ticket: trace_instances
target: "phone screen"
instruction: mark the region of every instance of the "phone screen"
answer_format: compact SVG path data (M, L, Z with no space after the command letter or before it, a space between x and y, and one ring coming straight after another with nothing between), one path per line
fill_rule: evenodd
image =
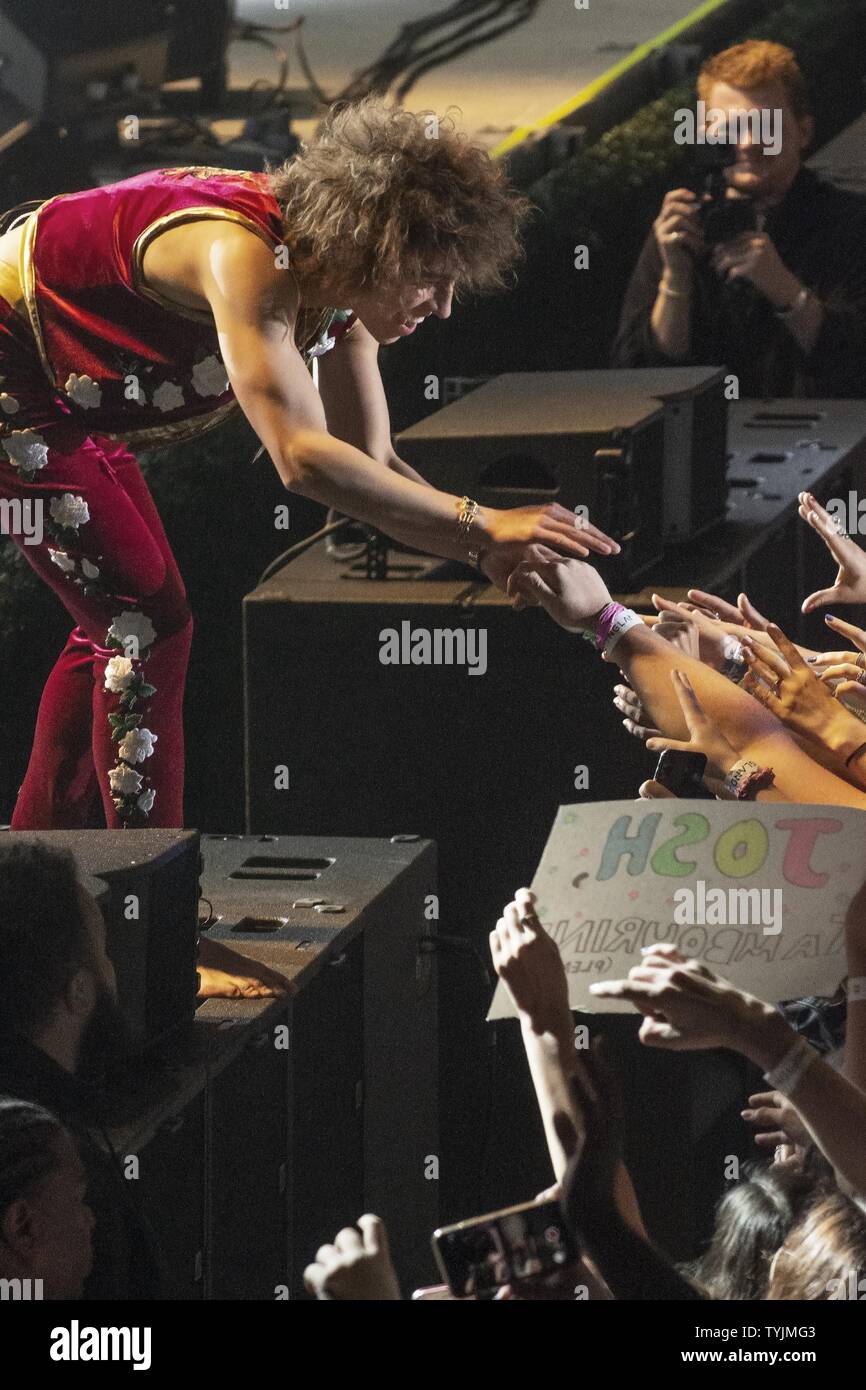
M678 797L685 798L706 799L709 795L703 784L703 777L707 762L706 754L665 749L661 754L654 775L654 780Z
M558 1203L551 1201L543 1203L530 1203L439 1230L434 1233L433 1246L437 1261L453 1293L460 1297L490 1298L503 1285L556 1272L577 1258L575 1245L564 1225Z

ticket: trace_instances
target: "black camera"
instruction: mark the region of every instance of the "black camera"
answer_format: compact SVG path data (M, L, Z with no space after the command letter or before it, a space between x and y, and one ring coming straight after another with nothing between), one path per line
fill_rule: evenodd
M730 241L744 232L757 230L757 215L754 201L746 196L731 196L723 171L736 162L736 150L732 145L714 144L699 147L696 169L697 194L702 198L699 209L699 218L705 243L708 248Z

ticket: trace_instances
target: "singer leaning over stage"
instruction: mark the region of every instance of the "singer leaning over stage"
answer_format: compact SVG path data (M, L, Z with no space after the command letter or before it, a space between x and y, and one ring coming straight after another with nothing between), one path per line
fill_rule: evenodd
M284 166L266 174L197 167L153 171L107 186L51 198L0 238L0 498L43 499L44 541L21 546L28 561L63 601L76 624L43 690L31 759L12 818L13 828L75 827L98 823L100 798L107 825L183 825L182 699L192 626L184 585L130 445L181 441L217 424L238 405L249 419L286 487L436 555L476 559L490 580L504 588L513 567L528 557L611 552L616 544L558 505L495 511L431 488L392 451L386 401L377 364L378 347L409 334L430 314L448 317L454 291L496 287L519 253L519 228L527 206L485 154L435 117L393 110L371 99L329 114L316 139ZM309 372L311 358L320 357L318 391Z

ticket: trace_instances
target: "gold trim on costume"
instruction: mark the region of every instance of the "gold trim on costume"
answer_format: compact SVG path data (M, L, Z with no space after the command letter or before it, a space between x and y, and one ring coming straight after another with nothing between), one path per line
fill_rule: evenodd
M216 175L226 175L237 178L252 179L258 184L258 177L254 172L246 170L228 169L217 166L172 166L158 171L163 176L182 176L188 174L192 175L200 180L206 180Z
M56 387L55 376L47 354L37 309L35 283L35 270L33 251L39 215L44 208L64 195L58 195L42 203L30 216L24 224L24 233L21 240L19 263L19 271L23 296L29 323L33 333L42 366L52 386Z
M186 308L160 294L144 283L143 256L151 241L167 229L193 220L224 220L233 222L244 227L255 234L273 249L282 244L253 219L233 209L208 205L180 209L157 218L140 232L133 245L131 255L131 276L133 289L166 310L201 323L214 324L211 311Z

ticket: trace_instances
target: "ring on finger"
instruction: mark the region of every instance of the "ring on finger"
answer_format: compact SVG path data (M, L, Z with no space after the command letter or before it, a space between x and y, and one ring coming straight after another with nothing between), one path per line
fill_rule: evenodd
M857 656L855 663L862 670L866 673L866 653L860 651Z

